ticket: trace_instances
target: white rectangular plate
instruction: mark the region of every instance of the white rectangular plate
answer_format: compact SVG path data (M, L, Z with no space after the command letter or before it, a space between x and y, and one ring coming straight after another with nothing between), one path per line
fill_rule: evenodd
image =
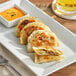
M33 71L36 75L40 76L44 76L52 73L70 64L75 62L76 60L76 36L73 34L68 30L56 21L50 17L45 13L43 12L38 8L30 2L26 0L14 0L15 4L16 3L29 13L29 15L38 17L41 21L42 21L47 25L48 25L53 32L55 32L55 33L59 39L60 45L59 49L63 51L64 53L64 59L60 61L46 63L40 64L35 64L32 59L33 58L33 54L28 54L26 48L26 46L25 45L21 45L19 42L19 40L20 39L16 38L15 33L15 27L9 28L11 29L4 27L1 23L0 26L0 42L13 54L19 59Z

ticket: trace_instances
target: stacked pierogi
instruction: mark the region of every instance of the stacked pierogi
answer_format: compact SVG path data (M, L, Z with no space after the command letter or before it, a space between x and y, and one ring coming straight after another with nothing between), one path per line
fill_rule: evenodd
M61 56L63 53L63 52L57 49L55 49L55 47L59 47L59 42L55 34L55 33L52 32L49 27L42 22L38 19L36 17L30 16L28 16L26 17L19 21L19 22L16 28L16 36L20 38L20 43L24 45L28 44L27 45L27 52L30 53L34 53L34 60L35 58L34 62L37 63L42 63L46 62L55 61L63 59L63 57Z

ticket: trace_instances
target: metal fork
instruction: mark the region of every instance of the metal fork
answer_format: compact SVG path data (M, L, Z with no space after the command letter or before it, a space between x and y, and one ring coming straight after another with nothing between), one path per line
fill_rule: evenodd
M0 55L0 66L5 65L9 66L10 68L18 74L18 76L22 76L12 65L8 63L8 60L4 58L4 57Z

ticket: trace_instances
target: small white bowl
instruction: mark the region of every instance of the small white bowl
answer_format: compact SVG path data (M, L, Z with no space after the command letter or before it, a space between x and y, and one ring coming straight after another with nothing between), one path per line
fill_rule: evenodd
M10 8L15 7L21 10L25 15L23 16L10 21L7 21L4 17L0 16L0 22L2 23L7 27L11 27L17 25L18 21L24 17L28 16L29 14L19 6L16 4L10 4L8 5L7 5L3 7L0 8L0 12L1 12L5 10Z

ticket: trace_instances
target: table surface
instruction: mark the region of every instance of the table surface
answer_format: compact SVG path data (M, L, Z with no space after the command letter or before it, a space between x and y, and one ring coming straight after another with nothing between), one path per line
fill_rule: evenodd
M52 12L51 8L51 4L52 0L46 0L48 1L44 0L29 0L36 5L48 14L53 18L59 22L60 23L67 28L72 32L76 34L76 19L74 22L73 20L69 20L63 19L57 16ZM34 74L33 73L33 72L29 69L22 63L13 55L4 47L0 44L0 54L1 54L5 57L10 61L10 65L11 63L22 75L23 76L31 76L29 75L34 76L36 75ZM76 76L76 63L74 63L70 65L54 73L48 76ZM1 3L5 1L8 1L6 0L0 0L0 4Z

